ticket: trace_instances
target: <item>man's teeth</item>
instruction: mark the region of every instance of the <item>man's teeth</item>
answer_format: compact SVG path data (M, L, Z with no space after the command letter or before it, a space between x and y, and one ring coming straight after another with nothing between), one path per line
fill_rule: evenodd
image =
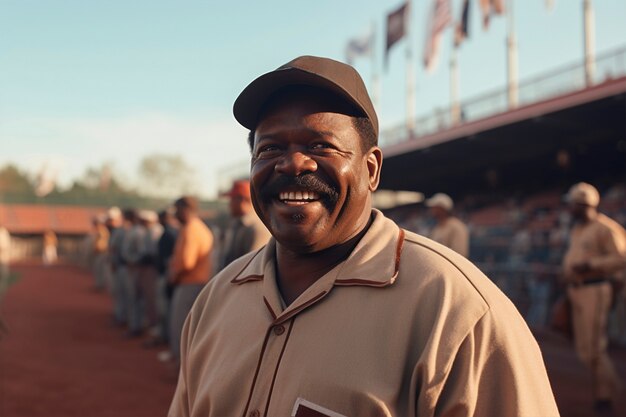
M279 199L281 200L302 201L311 200L315 200L319 199L319 195L317 193L305 191L292 191L288 192L283 192L279 193Z

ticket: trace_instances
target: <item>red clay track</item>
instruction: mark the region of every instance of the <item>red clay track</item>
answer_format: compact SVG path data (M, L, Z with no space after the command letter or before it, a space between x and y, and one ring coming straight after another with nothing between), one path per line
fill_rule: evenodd
M166 415L175 386L175 377L171 370L157 360L156 351L143 349L140 341L123 339L123 330L111 326L110 299L106 294L92 292L93 281L88 273L78 268L65 266L44 267L32 265L13 268L21 274L21 279L9 289L2 302L2 316L10 332L0 342L0 416L5 417L153 417Z
M175 387L175 374L156 359L156 351L143 349L139 340L125 340L121 329L112 327L110 320L110 300L108 295L91 291L93 282L89 274L81 269L69 266L56 266L48 268L37 265L24 265L13 268L21 274L21 280L10 288L2 303L2 315L11 332L0 343L0 417L150 417L165 416ZM562 417L582 417L593 416L590 406L592 401L590 386L586 372L578 362L572 348L562 338L542 332L538 335ZM621 377L626 381L626 351L612 350ZM626 400L623 401L614 415L626 417Z

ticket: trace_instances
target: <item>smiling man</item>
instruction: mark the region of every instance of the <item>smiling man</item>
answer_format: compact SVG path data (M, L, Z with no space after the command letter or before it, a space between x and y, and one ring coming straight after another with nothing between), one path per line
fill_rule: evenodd
M558 416L557 410L538 346L516 309L500 291L465 258L428 239L403 230L371 206L371 194L378 187L383 157L377 142L379 121L361 78L352 67L329 59L304 55L256 79L244 89L233 106L236 119L251 131L251 197L256 211L273 236L266 247L239 258L214 277L200 295L185 324L181 345L182 359L180 377L169 415L174 416L527 416Z

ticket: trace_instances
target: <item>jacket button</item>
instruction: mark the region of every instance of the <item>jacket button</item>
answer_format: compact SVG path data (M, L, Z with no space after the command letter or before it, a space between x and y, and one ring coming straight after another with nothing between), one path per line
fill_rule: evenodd
M278 335L282 335L285 331L285 329L283 325L275 325L273 329L275 334Z

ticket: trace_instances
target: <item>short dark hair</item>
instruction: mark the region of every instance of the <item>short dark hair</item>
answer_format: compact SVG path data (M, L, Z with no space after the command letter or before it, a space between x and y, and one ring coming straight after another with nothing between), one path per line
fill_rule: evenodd
M352 118L354 126L360 136L362 140L362 151L365 152L378 144L378 139L371 121L369 118L363 116L359 117L354 117ZM252 152L254 148L254 142L255 130L250 130L247 138L250 150Z
M183 196L181 197L175 201L174 205L178 207L183 207L188 208L194 212L198 210L198 199L192 196Z

